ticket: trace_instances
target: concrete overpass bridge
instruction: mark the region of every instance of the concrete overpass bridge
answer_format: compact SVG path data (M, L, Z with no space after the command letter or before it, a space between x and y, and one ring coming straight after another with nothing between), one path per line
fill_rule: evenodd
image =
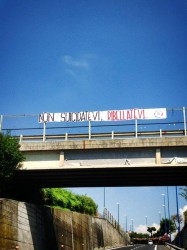
M187 136L174 136L170 137L133 138L117 139L68 140L44 141L20 141L21 149L27 159L24 162L21 170L17 170L14 175L17 185L26 186L34 186L38 188L45 187L74 187L129 186L164 186L187 185Z
M73 187L128 186L160 186L187 185L187 137L186 108L174 108L170 109L151 109L151 116L148 110L138 109L115 111L93 112L43 113L40 115L0 115L0 132L4 132L9 131L19 138L22 151L26 158L21 169L14 172L15 187L24 190L28 187L32 187L30 191L33 192L33 186L37 189L44 187ZM59 126L53 123L58 121Z

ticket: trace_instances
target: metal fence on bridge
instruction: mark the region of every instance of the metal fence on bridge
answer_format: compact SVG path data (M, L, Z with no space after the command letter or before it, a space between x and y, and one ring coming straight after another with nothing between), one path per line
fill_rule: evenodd
M80 140L103 139L129 138L150 137L183 136L187 136L186 125L186 108L167 108L167 118L163 120L128 120L118 121L110 122L112 121L75 122L77 123L69 122L64 122L56 123L38 123L38 114L7 115L0 115L0 132L9 133L13 136L19 137L21 141L35 141L58 140Z

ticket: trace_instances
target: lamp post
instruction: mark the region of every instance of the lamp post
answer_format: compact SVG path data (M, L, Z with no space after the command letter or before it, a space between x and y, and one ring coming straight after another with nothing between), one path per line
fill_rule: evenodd
M159 223L161 227L161 211L158 211L159 217ZM160 234L161 236L161 233Z
M120 205L117 201L118 211L118 230L119 228L119 205Z
M159 217L159 221L161 221L161 213L162 212L158 211Z
M104 210L106 208L105 201L105 186L104 189Z
M146 226L147 228L147 224L148 218L149 217L145 216L146 222Z
M165 222L165 233L167 233L166 220L166 213L165 200L165 194L161 194L164 198L164 204L162 205L164 208Z
M170 237L170 243L171 241L171 237L170 224L170 208L169 195L169 189L167 185L167 194L168 208L168 213L169 221L169 225L167 226L169 226L168 230Z
M127 214L126 216L126 233L127 231Z
M0 118L0 134L2 131L2 127L3 119L3 115L1 115Z
M103 196L104 194L103 201L103 207L104 205L103 212L103 216L105 220L106 218L106 211L105 198L105 186L103 190L104 192Z
M132 233L133 231L133 219L131 219L132 225Z
M178 190L176 185L176 198L177 212L178 226L178 242L179 248L181 244L180 239L180 225L179 212L178 197Z

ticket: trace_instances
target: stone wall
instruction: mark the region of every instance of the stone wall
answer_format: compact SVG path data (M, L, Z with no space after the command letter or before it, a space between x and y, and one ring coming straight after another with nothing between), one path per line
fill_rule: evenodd
M107 221L103 219L73 212L39 206L28 203L5 199L0 199L0 250L11 250L15 249L24 250L58 250L62 249L67 250L99 250L110 248L114 246L126 245L129 240L128 235L120 233Z

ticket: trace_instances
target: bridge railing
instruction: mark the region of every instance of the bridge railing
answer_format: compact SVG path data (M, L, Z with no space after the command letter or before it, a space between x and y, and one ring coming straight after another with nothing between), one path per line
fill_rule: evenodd
M22 141L30 141L63 140L79 140L102 139L130 138L147 137L156 137L179 136L187 136L186 121L186 108L175 108L173 109L167 109L167 118L162 120L138 120L107 122L101 121L103 122L78 122L74 123L72 122L68 122L58 123L58 127L56 123L38 123L38 114L22 115L0 115L0 132L6 133L9 132L13 136L18 137Z
M183 131L179 130L181 131L160 131L142 132L138 132L136 137L135 132L118 132L114 133L113 131L110 133L95 133L88 135L90 134L67 134L69 133L64 134L48 135L50 134L44 135L25 135L27 136L19 135L21 136L16 136L20 142L27 141L49 141L66 140L64 141L71 140L77 140L102 139L121 139L137 137L139 138L142 137L159 137L178 136L184 136L185 134L184 129Z

